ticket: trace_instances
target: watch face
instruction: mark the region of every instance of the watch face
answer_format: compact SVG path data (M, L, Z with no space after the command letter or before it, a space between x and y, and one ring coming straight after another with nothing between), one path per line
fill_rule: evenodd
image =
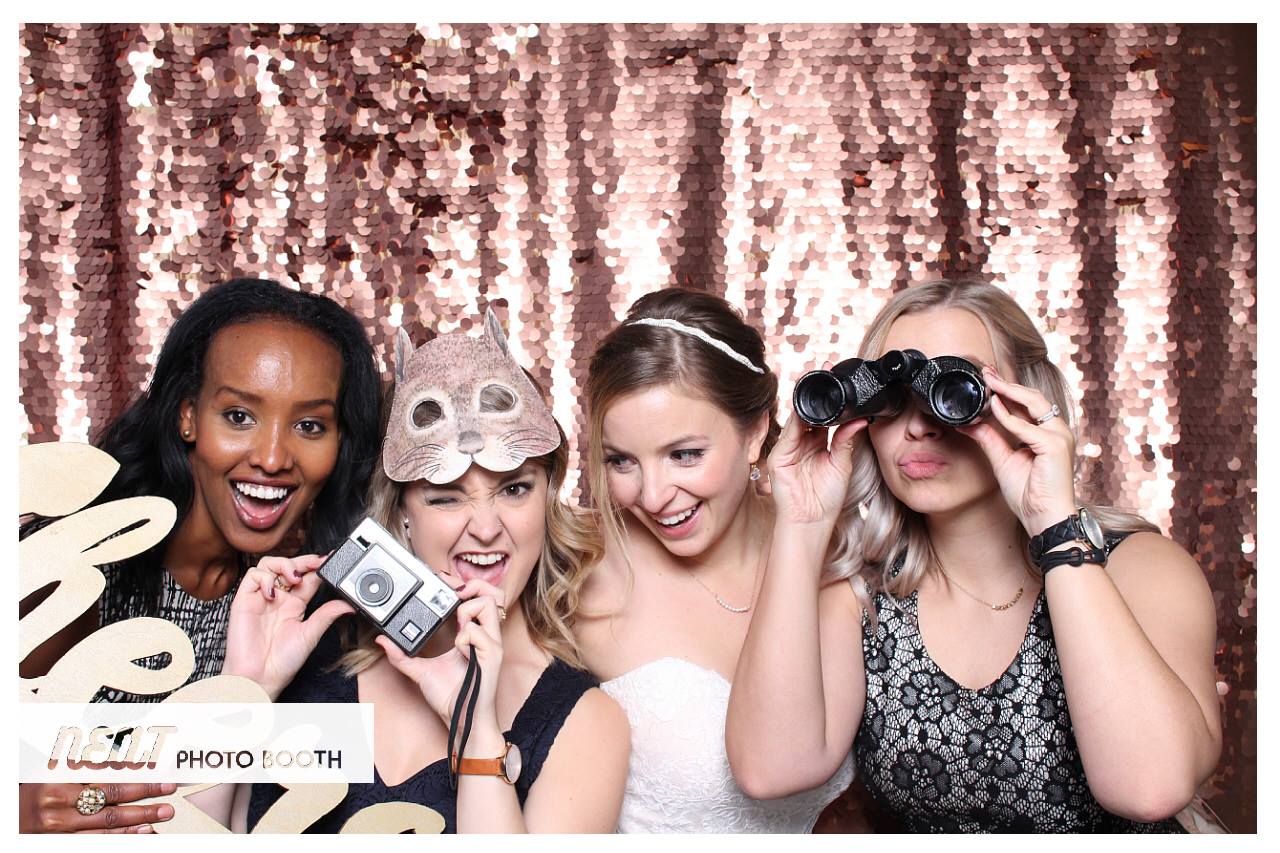
M1088 510L1081 508L1079 512L1079 516L1080 524L1086 537L1091 545L1095 548L1105 548L1105 537L1101 527L1093 516Z
M518 746L514 744L509 744L508 749L503 760L503 767L506 778L508 782L512 783L516 782L520 774L522 767L522 757Z

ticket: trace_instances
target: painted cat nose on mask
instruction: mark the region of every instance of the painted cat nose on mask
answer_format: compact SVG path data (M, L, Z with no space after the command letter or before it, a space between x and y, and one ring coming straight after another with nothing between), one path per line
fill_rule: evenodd
M560 435L554 420L540 394L511 355L502 328L492 311L486 311L483 335L475 338L462 333L440 336L415 350L403 329L398 333L396 349L396 386L382 454L383 471L395 482L411 482L422 478L436 485L451 482L464 474L473 461L490 471L501 472L517 469L526 459L548 454L560 444Z
M480 451L484 445L484 440L480 433L470 430L458 434L458 450L463 453L474 454Z

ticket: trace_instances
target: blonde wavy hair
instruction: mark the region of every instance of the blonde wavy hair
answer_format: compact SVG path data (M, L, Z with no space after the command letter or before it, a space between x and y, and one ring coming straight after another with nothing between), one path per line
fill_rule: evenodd
M870 596L883 592L900 599L912 594L937 563L922 516L901 503L885 484L866 430L855 439L852 475L840 517L828 549L824 581L859 578L864 582L852 584L870 620L876 622ZM1066 380L1058 367L1049 361L1044 339L1026 314L1009 295L990 283L970 280L941 280L906 288L892 297L870 323L857 355L867 360L879 357L892 324L902 316L936 309L957 308L973 314L986 328L999 361L1014 368L1013 382L1038 390L1062 412L1069 425L1075 430L1074 409ZM1133 512L1109 506L1087 505L1106 531L1158 531L1157 527ZM1019 528L1025 550L1027 534Z
M533 641L546 652L579 669L586 668L572 629L580 608L580 592L591 567L603 557L603 546L596 526L587 513L561 500L560 492L568 466L568 448L564 433L557 422L561 442L555 451L532 460L543 465L548 478L544 543L535 568L520 596L521 609ZM379 461L371 478L368 496L369 516L389 531L398 542L413 551L404 529L401 502L405 485L389 479ZM345 638L346 652L334 665L350 678L368 667L385 654L374 641L378 631L364 620L360 620L354 632ZM392 391L388 389L383 409L389 411Z

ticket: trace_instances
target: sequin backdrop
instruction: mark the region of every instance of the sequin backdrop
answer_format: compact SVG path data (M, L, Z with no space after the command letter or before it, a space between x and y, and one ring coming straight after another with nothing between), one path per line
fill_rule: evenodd
M469 327L488 303L499 307L521 359L553 393L557 418L582 433L579 391L594 342L642 292L676 283L722 292L764 333L785 393L803 370L852 351L877 305L898 287L945 274L981 274L1003 285L1035 316L1078 394L1087 495L1139 508L1197 556L1215 593L1219 630L1217 662L1225 713L1224 759L1208 787L1211 803L1236 831L1256 827L1256 227L1255 30L1251 27L1160 25L1089 26L470 25L28 26L20 28L20 440L86 439L141 388L171 319L211 283L239 274L270 276L330 294L362 317L383 357L398 325L416 337ZM837 804L822 823L829 829L856 825L852 806Z

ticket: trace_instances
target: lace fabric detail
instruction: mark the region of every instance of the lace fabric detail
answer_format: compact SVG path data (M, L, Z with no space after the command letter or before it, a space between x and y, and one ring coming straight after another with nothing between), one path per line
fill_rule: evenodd
M776 800L755 800L744 794L733 779L723 738L731 684L716 672L678 658L665 657L643 665L600 685L628 714L632 735L632 753L618 832L759 833L809 833L823 808L848 787L854 776L852 754L847 756L830 780L816 788Z
M990 684L976 690L959 685L938 666L925 648L918 621L918 591L900 600L881 593L874 598L879 620L874 633L864 618L864 657L867 681L866 705L855 744L859 772L868 791L913 832L1098 832L1125 833L1177 832L1177 822L1136 823L1105 812L1089 789L1073 731L1047 603L1042 589L1037 597L1022 643L1009 667Z

